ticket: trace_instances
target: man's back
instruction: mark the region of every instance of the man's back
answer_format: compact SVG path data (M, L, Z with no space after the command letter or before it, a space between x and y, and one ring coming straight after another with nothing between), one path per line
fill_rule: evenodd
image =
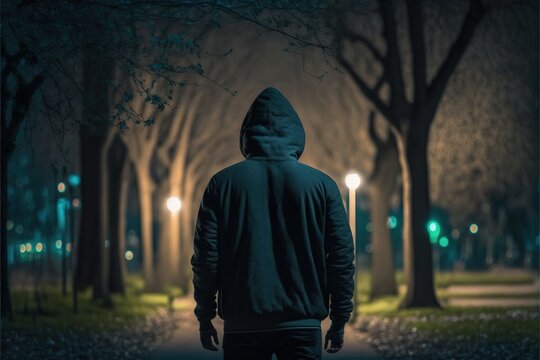
M246 160L219 171L211 179L202 198L195 234L193 263L195 295L198 304L195 312L199 320L214 318L216 309L214 294L218 292L217 312L224 321L224 332L251 332L295 328L320 328L320 322L330 314L331 319L342 324L348 320L352 307L354 263L352 237L338 187L330 177L318 170L297 161L304 149L305 134L300 120L287 100L276 89L268 88L260 94L251 107L242 126L240 137L240 148Z

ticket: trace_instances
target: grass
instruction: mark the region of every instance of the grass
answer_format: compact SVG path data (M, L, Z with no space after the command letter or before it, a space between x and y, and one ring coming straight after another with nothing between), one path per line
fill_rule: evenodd
M118 329L142 320L149 314L159 309L168 307L171 296L179 294L177 289L170 289L165 293L142 293L143 286L141 279L135 276L129 276L126 281L126 295L112 295L113 308L103 306L101 302L92 299L92 295L90 290L78 293L78 311L76 315L73 311L72 295L69 293L64 297L58 287L47 286L42 292L43 297L41 311L38 311L33 291L29 289L13 289L12 294L12 301L14 309L14 320L6 323L6 327L13 329L37 327L51 327L61 329L74 329L72 328L104 331Z
M435 283L437 288L445 288L452 285L507 285L530 284L534 283L537 279L537 275L531 272L521 272L502 273L498 272L435 272ZM364 271L358 271L357 276L358 286L362 289L369 290L371 282L371 273ZM405 278L402 271L397 271L395 277L398 285L405 285Z
M485 285L505 285L532 284L536 279L535 274L527 272L510 273L488 272L439 272L435 274L435 282L438 287L444 288L453 285L476 285L480 284Z
M466 337L474 340L494 342L503 341L517 341L526 338L536 341L540 332L540 324L537 319L516 319L506 316L509 311L518 310L530 313L539 311L537 306L525 307L465 307L447 306L441 309L431 308L397 309L404 296L405 288L400 286L399 295L382 297L375 300L369 299L370 275L364 273L358 277L358 306L357 310L360 317L366 315L396 318L407 323L408 328L433 336L441 336L456 340ZM531 284L536 280L534 274L524 273L507 274L485 273L437 273L435 279L438 297L442 299L457 298L517 298L538 298L538 293L528 293L508 294L496 293L474 294L454 294L447 290L448 286L455 285L494 285ZM398 285L404 284L402 273L397 273L396 278ZM505 319L493 319L488 315L505 315Z

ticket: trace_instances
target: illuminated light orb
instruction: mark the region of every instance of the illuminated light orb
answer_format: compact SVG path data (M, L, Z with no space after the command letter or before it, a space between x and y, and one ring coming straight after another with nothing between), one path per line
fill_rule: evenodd
M470 225L469 230L472 234L476 234L478 231L479 230L478 225L473 223L473 224Z
M58 182L57 188L58 192L63 193L65 192L66 188L66 187L65 183L61 182L59 184Z
M125 253L125 258L128 262L129 261L133 260L134 256L134 254L131 250L127 250Z
M72 204L73 208L79 208L81 203L80 200L81 199L75 198L72 200Z
M57 249L61 249L62 245L62 240L56 240L55 245L55 246Z
M350 173L346 175L345 180L346 186L350 189L357 189L361 184L361 180L360 176L356 173Z
M36 245L36 252L42 252L43 250L43 244L40 242L39 241Z
M21 254L26 252L26 248L25 244L21 244L19 248Z
M397 227L397 218L394 216L389 216L387 222L387 226L388 228L393 229Z
M14 227L14 222L12 220L8 220L6 224L6 227L8 231L12 230Z
M28 243L26 243L26 252L31 252L32 250L32 244Z
M181 202L179 198L175 196L172 196L167 199L166 205L169 211L170 211L173 213L180 211L181 207Z
M67 243L66 246L66 250L67 252L71 252L71 243Z
M447 237L441 237L439 240L439 245L444 248L448 246L449 245L449 241Z
M76 187L79 185L80 185L81 180L79 175L75 173L68 175L68 181L71 186Z

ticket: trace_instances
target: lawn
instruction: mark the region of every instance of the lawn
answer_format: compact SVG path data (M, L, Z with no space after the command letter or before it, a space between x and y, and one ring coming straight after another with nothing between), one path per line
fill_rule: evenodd
M424 338L435 337L446 337L450 340L466 339L480 341L496 342L528 339L532 342L537 342L540 329L537 306L513 308L501 307L466 307L446 306L441 309L425 308L398 310L398 306L404 296L405 288L401 285L399 295L382 297L375 300L369 300L370 275L362 272L358 277L358 317L387 319L399 321L407 331L422 334ZM447 290L450 285L511 285L532 284L536 279L534 274L522 272L506 274L481 272L477 273L437 273L435 279L437 293L440 299L447 299L453 297L486 297L490 298L523 297L538 298L538 292L517 293L519 294L487 293L479 295L469 294L453 294ZM403 284L403 276L401 272L396 275L397 284Z
M148 293L142 292L143 284L138 276L129 276L126 281L126 293L122 295L116 294L112 295L113 303L112 308L104 307L100 301L94 300L90 289L78 294L78 313L73 313L73 304L71 291L64 297L59 287L48 286L42 287L39 293L41 306L39 311L35 292L31 289L13 289L12 294L12 301L14 309L14 320L5 324L8 329L15 330L19 328L50 327L61 329L73 328L97 331L105 331L118 329L143 320L151 313L169 306L169 295L179 293L175 288L168 293Z

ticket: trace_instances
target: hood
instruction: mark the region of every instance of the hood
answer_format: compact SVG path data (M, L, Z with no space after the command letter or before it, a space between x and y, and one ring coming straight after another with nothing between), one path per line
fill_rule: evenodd
M240 148L243 155L247 158L257 158L280 159L284 160L290 158L299 159L304 149L305 143L305 132L298 115L290 103L279 90L269 87L260 93L252 104L242 124L240 135Z

